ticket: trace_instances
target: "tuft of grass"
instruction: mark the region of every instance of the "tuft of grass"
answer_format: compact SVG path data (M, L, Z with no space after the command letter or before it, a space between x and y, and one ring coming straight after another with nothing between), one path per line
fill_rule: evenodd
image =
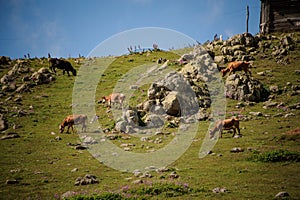
M258 162L299 162L300 160L300 154L295 152L291 152L287 150L283 150L282 149L278 150L275 150L269 151L262 153L254 152L252 156L248 159L251 161Z

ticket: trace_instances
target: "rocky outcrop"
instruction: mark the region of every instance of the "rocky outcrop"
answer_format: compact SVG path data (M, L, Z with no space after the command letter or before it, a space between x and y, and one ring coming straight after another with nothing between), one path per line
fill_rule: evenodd
M52 75L48 69L43 67L44 68L40 68L38 71L33 73L30 78L32 80L38 85L43 84L47 84L54 80L56 79L52 76Z
M262 83L255 79L245 75L235 74L234 74L227 77L225 84L226 93L226 97L237 100L243 101L247 101L258 102L265 101L269 95L269 91L265 89Z

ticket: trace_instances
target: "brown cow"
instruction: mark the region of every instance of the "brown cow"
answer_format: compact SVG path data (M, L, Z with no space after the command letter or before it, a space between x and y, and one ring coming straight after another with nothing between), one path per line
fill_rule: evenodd
M61 133L65 132L64 131L64 129L67 125L68 126L67 133L69 133L69 129L71 126L73 134L74 132L73 125L83 124L82 125L82 131L86 131L86 126L87 116L83 114L79 114L77 115L70 115L65 118L59 127Z
M107 103L107 104L110 108L112 105L113 104L118 104L122 106L123 106L123 103L125 99L125 95L121 93L113 93L107 96L102 97L102 103L108 102Z
M223 77L225 76L227 72L229 72L228 76L229 75L233 72L234 73L236 71L242 71L242 70L247 74L248 72L251 76L251 71L249 70L250 66L249 67L250 63L251 62L239 61L233 61L235 62L230 62L228 65L226 69L221 70L222 76Z
M240 136L239 120L238 119L234 117L235 118L226 119L222 121L217 122L215 126L210 132L211 139L214 136L215 132L219 131L219 137L222 138L222 131L224 130L228 130L233 129L233 133L232 137L234 137L236 133L236 128Z

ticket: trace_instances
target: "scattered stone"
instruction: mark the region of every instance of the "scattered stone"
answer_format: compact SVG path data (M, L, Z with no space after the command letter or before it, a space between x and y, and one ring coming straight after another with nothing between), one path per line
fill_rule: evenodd
M161 173L170 171L169 170L169 168L165 167L161 167L157 169L156 172Z
M288 192L284 191L280 192L275 195L275 198L279 198L288 197L290 196Z
M243 137L242 134L235 134L234 138L242 138Z
M78 193L74 191L69 191L65 192L65 193L61 195L61 199L68 199L74 196L78 195Z
M286 118L295 116L295 114L293 113L288 113L284 115L284 118Z
M260 72L257 72L257 75L264 76L266 75L266 72L264 71Z
M16 138L20 138L20 136L16 133L10 132L12 133L8 133L0 138L0 140L11 139Z
M174 179L180 178L179 177L179 175L175 172L177 171L174 171L169 174L169 178Z
M3 115L1 113L0 115L0 131L3 131L7 129L8 127L7 122Z
M132 180L132 184L142 184L143 182L143 180L142 179L138 179L133 181Z
M262 116L264 115L260 112L249 112L250 115L257 116Z
M142 175L142 172L139 170L137 169L133 171L134 176L138 177L138 176Z
M75 168L70 171L72 172L77 172L78 170L78 168Z
M239 153L245 151L240 147L235 147L233 148L232 148L230 152L235 153Z
M59 141L63 139L59 136L58 136L54 138L56 139L55 140Z
M227 192L227 189L226 188L222 188L216 187L218 188L215 188L211 191L214 193L223 193Z
M275 94L279 93L279 89L278 85L272 85L268 87L270 88L269 89L271 93L275 93Z
M133 150L129 147L126 147L125 146L124 151L130 151Z
M99 183L99 182L96 177L96 176L89 174L87 174L83 177L78 177L75 182L75 184L76 186L81 185L85 185Z
M75 147L75 150L86 150L88 148L81 145L82 144L77 144Z
M277 103L279 102L268 101L264 102L263 106L264 104L263 108L265 109L275 107L279 104Z
M83 142L85 144L95 144L98 142L90 136L85 136L81 138L83 139Z
M295 74L300 75L300 70L295 70Z
M20 182L18 180L14 179L8 179L7 181L6 179L6 184L17 184Z
M138 177L140 178L152 178L153 177L149 172L146 172L142 175Z

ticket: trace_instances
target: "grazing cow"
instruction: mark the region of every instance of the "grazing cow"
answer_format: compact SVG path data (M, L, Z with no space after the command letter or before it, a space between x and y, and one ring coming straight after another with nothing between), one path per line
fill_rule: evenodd
M83 124L82 125L82 131L86 131L86 126L87 116L83 114L79 114L77 115L70 115L65 118L59 127L61 133L65 132L64 131L64 129L67 125L68 126L67 133L69 133L69 129L71 126L73 134L74 132L73 125Z
M233 129L233 133L232 137L234 137L236 133L236 128L240 136L239 120L236 118L232 118L230 119L226 119L222 121L217 122L215 126L210 132L211 139L218 130L219 134L219 137L222 138L222 131L224 130L228 130Z
M250 66L249 67L250 63L251 62L237 61L233 61L235 62L230 62L227 67L226 69L221 70L222 76L223 77L225 76L227 72L229 72L228 76L229 75L233 72L234 73L236 71L242 71L242 70L247 74L248 72L251 76L251 71L249 70Z
M75 75L76 77L76 71L73 67L70 62L60 59L54 58L50 58L49 61L50 66L50 70L54 72L55 74L56 72L55 68L60 69L64 70L63 71L63 73L64 75L66 70L69 77L70 76L69 71L71 71L74 77Z
M125 95L121 93L113 93L107 96L103 96L102 99L102 103L108 102L107 103L107 104L110 108L112 105L113 104L118 104L122 106L123 108L123 103L125 99Z

